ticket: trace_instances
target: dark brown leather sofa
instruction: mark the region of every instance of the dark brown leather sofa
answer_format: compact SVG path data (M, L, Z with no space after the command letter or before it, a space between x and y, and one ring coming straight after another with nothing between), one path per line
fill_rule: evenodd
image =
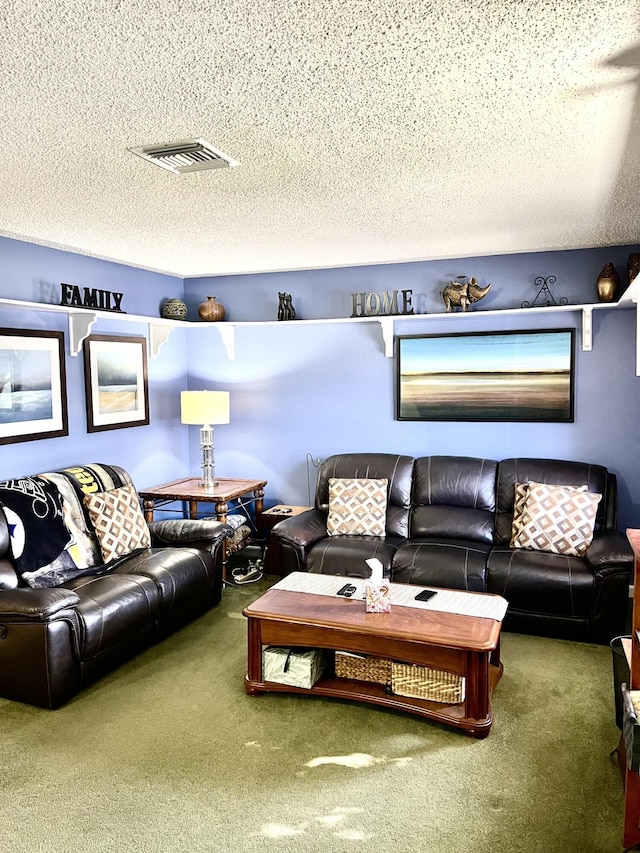
M39 582L47 585L32 589L18 571L10 534L15 534L15 518L4 502L0 507L0 693L2 697L52 709L60 706L91 682L218 603L221 597L223 541L234 532L228 525L212 520L157 521L150 524L151 547L139 548L105 565L80 566L69 572L69 559L60 576L75 575L53 586L50 576ZM74 488L66 491L64 506L66 514L75 489L79 500L75 510L82 515L82 490L99 488L91 478L108 477L111 489L132 481L126 471L116 466L90 465L19 480L6 481L0 485L33 496L37 516L44 504L35 491L48 476L61 483L61 477L70 476ZM40 532L38 525L28 528L33 539L48 536L45 523ZM45 492L50 502L57 501L55 484ZM83 516L89 544L94 534L87 517ZM31 519L22 519L21 524L31 525Z
M279 523L272 529L268 548L276 550L281 572L304 571L359 577L369 575L365 560L374 556L382 561L385 574L394 582L496 593L505 597L510 605L504 624L506 630L602 643L623 632L627 618L629 582L634 560L625 535L617 529L617 476L600 465L550 459L512 458L501 461L459 456L429 456L417 458L396 454L356 453L331 456L320 467L313 509ZM582 558L510 546L515 484L529 481L580 488L600 494L592 543ZM340 535L328 536L329 478L384 478L389 481L385 537Z

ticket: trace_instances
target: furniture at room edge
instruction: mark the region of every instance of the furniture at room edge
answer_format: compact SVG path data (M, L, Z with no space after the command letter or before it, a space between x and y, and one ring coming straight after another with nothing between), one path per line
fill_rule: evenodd
M278 504L263 511L262 516L263 528L267 543L265 555L264 570L266 574L281 574L277 558L277 546L269 549L268 544L269 535L274 526L280 521L300 514L312 508L307 506Z
M510 604L503 626L505 630L605 644L624 631L628 607L629 580L633 564L632 551L624 533L617 530L617 476L602 466L579 462L523 457L498 461L464 456L434 456L416 457L385 453L352 453L330 456L319 467L314 509L278 523L272 530L268 549L277 549L277 561L283 575L298 571L354 577L368 577L367 558L376 557L383 563L384 573L393 582L495 593L504 597ZM511 546L516 485L531 482L599 493L593 540L582 557ZM382 478L388 481L385 536L328 535L329 485L332 478Z
M261 530L264 501L264 488L268 482L263 480L222 478L217 478L213 487L207 488L201 485L198 478L188 477L160 485L146 488L138 491L142 500L147 523L153 520L155 508L177 501L188 502L189 508L188 512L191 519L197 518L198 503L213 503L216 519L222 523L226 520L229 502L249 495L254 502L256 517L256 526Z
M624 799L623 844L628 849L640 844L640 770L630 768L634 744L633 739L634 731L640 731L640 727L627 716L627 708L624 712L623 734L618 752L619 757L624 759L623 777L624 781ZM631 637L628 652L630 656L629 666L630 672L630 682L623 691L623 704L630 701L628 690L640 691L640 595L635 594L638 581L635 580L632 612ZM640 530L628 529L627 534L634 556L634 579L640 578ZM629 735L629 743L625 743Z
M0 483L0 693L1 697L51 709L59 707L86 686L134 655L210 609L221 599L223 542L233 531L229 525L213 520L168 520L146 524L130 475L120 466L92 463Z
M140 490L139 494L143 502L145 517L148 523L153 520L155 509L176 501L188 503L188 515L191 520L198 517L198 503L212 503L217 521L226 522L230 501L246 498L254 503L256 528L260 538L263 534L264 487L268 484L265 480L217 478L213 487L203 487L198 478L187 477L174 481ZM229 555L245 547L249 543L250 528L245 525L236 529L236 534L223 543L223 566ZM227 580L224 574L223 568L223 581Z
M249 696L268 692L288 692L355 700L411 713L458 728L477 738L487 737L492 724L491 694L503 671L499 653L500 619L438 611L435 597L429 609L393 604L389 613L366 613L363 597L364 582L350 599L336 595L343 579L324 577L321 592L296 591L309 575L296 574L282 580L242 611L248 620L248 665L245 688ZM439 702L392 693L383 684L339 677L331 670L309 689L263 680L263 650L265 646L315 648L339 650L388 659L453 674L464 679L464 698L456 702ZM504 601L497 596L462 592L458 596L470 599L474 610ZM419 587L406 587L412 599Z

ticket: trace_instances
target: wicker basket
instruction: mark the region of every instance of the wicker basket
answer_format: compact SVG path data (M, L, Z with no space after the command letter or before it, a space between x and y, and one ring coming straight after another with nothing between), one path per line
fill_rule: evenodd
M444 671L403 663L392 662L391 669L391 683L392 691L398 695L451 704L464 702L465 688L465 681L464 677Z
M391 684L391 661L386 659L351 654L346 652L336 651L335 656L335 676L389 685Z

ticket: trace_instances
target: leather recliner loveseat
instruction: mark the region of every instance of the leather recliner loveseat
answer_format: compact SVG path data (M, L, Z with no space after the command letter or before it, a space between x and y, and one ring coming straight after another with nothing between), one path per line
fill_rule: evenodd
M86 685L221 601L223 542L234 533L230 526L213 520L173 520L145 523L129 473L116 466L92 464L0 483L0 696L51 709L59 707Z
M375 556L382 562L385 575L393 582L495 593L504 596L510 605L503 626L510 631L605 643L625 629L633 556L624 534L617 530L617 477L602 466L553 459L513 458L500 461L462 456L411 456L380 453L353 453L331 456L320 466L314 508L273 526L268 547L275 550L282 576L296 570L366 578L370 572L364 560ZM582 556L551 553L535 548L511 547L517 484L531 483L568 487L602 495L596 511L592 542ZM382 536L328 534L330 480L334 478L387 479L386 530Z

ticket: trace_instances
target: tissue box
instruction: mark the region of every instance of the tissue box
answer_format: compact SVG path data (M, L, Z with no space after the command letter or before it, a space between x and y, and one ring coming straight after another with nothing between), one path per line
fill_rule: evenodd
M316 649L294 649L279 647L264 647L262 657L263 681L269 681L307 689L311 688L319 678L327 665L328 655L327 651Z
M389 584L384 582L381 584L375 584L367 582L365 585L365 611L371 613L379 613L390 612L391 607L390 588Z

